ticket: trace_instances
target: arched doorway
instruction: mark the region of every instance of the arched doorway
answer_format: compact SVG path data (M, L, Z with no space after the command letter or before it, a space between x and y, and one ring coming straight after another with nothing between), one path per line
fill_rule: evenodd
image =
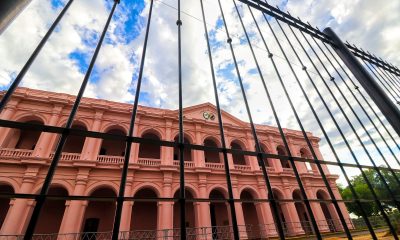
M244 154L240 153L236 153L232 154L233 161L235 165L246 165L246 162ZM231 149L240 150L242 151L245 150L244 146L238 141L235 140L231 142Z
M10 207L10 203L11 199L4 198L0 198L0 229L3 224L6 217L9 209ZM12 186L4 184L3 184L1 185L0 186L0 194L14 194L15 192Z
M86 137L82 136L77 136L71 135L69 136L68 137L66 143L65 143L63 148L63 152L70 153L81 153L83 149L84 144ZM87 131L87 129L84 124L78 123L74 123L71 128L74 129Z
M35 234L51 234L58 233L60 228L63 217L64 216L66 200L60 199L46 199L38 220L37 225L35 229ZM48 195L53 196L68 196L68 191L64 188L60 186L52 186L49 190Z
M186 201L185 208L185 224L188 236L189 235L190 236L194 234L195 234L194 228L196 227L195 218L195 211L194 202ZM180 205L179 201L178 201L174 203L173 210L173 225L174 229L180 229ZM193 199L193 195L190 191L186 190L185 195L186 199ZM179 198L179 189L174 193L174 198Z
M277 149L277 154L281 156L288 156L287 152L286 151L283 146L278 146ZM288 159L281 159L280 161L283 168L291 168L291 165Z
M301 223L301 225L303 229L306 234L309 234L313 232L312 229L308 214L307 213L304 203L302 200L303 199L301 195L300 190L295 190L292 195L293 199L294 201L295 199L295 207Z
M192 153L191 149L187 148L184 148L184 161L192 161ZM173 159L175 160L179 160L179 149L178 147L174 147L174 152ZM186 143L190 144L191 142L187 139L189 138L184 137L184 143ZM176 136L174 139L175 142L177 143L179 140L179 136Z
M336 230L336 224L340 224L335 222L332 216L334 216L335 212L335 211L331 202L329 202L329 197L326 193L321 190L318 190L316 195L318 200L326 200L320 202L320 205L326 221L329 228L331 232L335 232Z
M205 150L204 152L205 162L212 163L222 163L220 153L216 151ZM217 148L218 146L218 145L211 137L205 139L203 145L205 146Z
M81 231L85 233L85 239L96 239L96 233L101 232L108 232L112 231L116 206L115 201L102 201L90 200L87 205L83 221L83 231ZM112 197L116 197L116 194L114 190L107 186L103 186L98 188L89 195L95 197L105 197L103 198Z
M102 142L101 147L99 153L99 155L118 156L124 156L125 152L126 144L124 140L118 140L104 139ZM106 132L106 133L124 136L127 134L122 130L118 129L111 129Z
M210 200L210 213L212 229L212 239L227 239L231 237L230 232L230 221L228 213L227 202L223 201L226 197L219 189L215 189L211 191L209 196Z
M152 143L140 143L139 148L139 158L145 158L160 159L160 146L156 144ZM155 140L160 140L159 136L151 132L147 132L142 135L142 139L143 138Z
M278 213L280 218L281 224L284 230L285 234L288 234L289 232L287 221L287 219L290 219L289 216L286 216L287 212L285 211L283 211L283 204L285 204L286 203L279 201L285 199L283 195L279 190L275 189L273 189L273 193L274 197L277 202ZM268 197L270 198L270 194L267 195L269 195ZM272 210L272 207L271 208Z
M248 239L259 239L263 236L261 227L260 222L262 222L261 217L262 219L261 212L258 212L254 203L255 202L246 202L246 200L249 201L254 200L253 194L248 190L243 190L240 195L240 200L244 200L241 205L242 205L242 208L245 222L246 226L246 230Z
M132 236L129 236L135 239L139 239L143 238L148 239L155 239L157 236L158 208L157 210L158 202L149 200L147 201L140 200L142 201L135 201L133 205L131 219L131 223L130 227ZM146 199L157 198L157 193L153 189L149 188L143 188L134 194L134 198L142 199Z
M34 150L41 133L40 131L36 131L28 129L10 129L10 131L6 138L4 142L3 147L8 148L23 149L30 150ZM27 123L43 125L43 122L39 120L31 120L29 121L25 121L25 123Z

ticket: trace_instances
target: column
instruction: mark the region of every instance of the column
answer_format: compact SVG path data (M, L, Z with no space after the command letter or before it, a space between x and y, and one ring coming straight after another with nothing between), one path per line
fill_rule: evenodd
M139 150L139 143L137 143L133 142L131 147L130 156L130 160L129 158L130 163L136 163L138 162ZM140 117L141 116L137 116L136 119L134 128L132 136L138 136L139 129Z
M61 225L60 229L60 233L76 233L81 231L82 224L84 215L84 211L82 211L86 202L82 200L71 200L69 204L68 211L65 212ZM85 194L87 182L89 177L89 173L90 169L88 168L79 168L77 176L75 182L75 187L73 193L74 196L82 196Z
M87 160L91 160L95 161L97 158L100 146L99 145L101 144L102 140L98 138L86 138L83 148L81 156L81 159ZM90 131L100 131L101 123L103 115L104 112L102 110L100 111L97 110L95 114L94 120L91 127Z
M194 152L194 159L196 167L205 167L205 160L204 151L200 150L193 150ZM195 144L199 145L203 145L201 131L201 125L197 124L195 126L195 135L196 139L195 140Z
M122 211L121 218L120 231L123 232L128 232L130 231L131 219L133 205L133 201L124 201ZM132 195L132 189L134 174L133 172L129 172L128 174L125 191L125 197L131 197ZM127 235L122 235L125 236L129 236Z
M197 227L204 228L205 230L211 234L211 225L210 206L210 202L198 202L199 208L200 211L198 212L197 216L199 224ZM199 198L205 198L203 199L209 198L209 197L207 193L207 175L205 174L199 174L199 182L198 186L199 190Z
M280 159L275 158L271 158L271 163L272 163L271 167L273 167L276 172L283 172L282 164L281 163ZM271 150L271 154L273 154L277 155L277 147L273 140L274 139L270 136Z
M227 153L227 155L229 166L230 169L234 169L234 166L233 157L231 153ZM226 142L227 146L225 147L230 148L232 147L229 145L231 141L231 138L230 137L226 137Z
M263 221L263 222L259 224L264 224L264 228L266 231L266 236L275 236L278 234L277 233L273 216L271 211L270 204L267 202L261 202L259 203L255 203L257 212L261 212ZM261 199L268 199L268 197L266 189L266 184L263 180L262 178L258 180L258 190L260 198Z
M253 156L247 155L248 163L250 166L252 170L260 170L260 168L258 162L258 158L255 156ZM252 139L252 136L248 133L246 133L246 136L248 148L249 151L257 150L255 148L255 143Z
M292 156L295 156L300 157L300 150L298 146L295 146L288 138L288 143ZM303 173L308 173L307 168L304 162L296 161L295 160L295 165L297 169L300 174Z
M281 203L283 213L285 217L289 232L289 234L294 235L304 234L304 230L302 228L300 220L294 202L284 202L286 203ZM292 199L292 193L289 187L285 187L284 189L285 199Z
M239 232L240 238L243 239L247 239L246 225L243 212L242 203L240 202L236 202L234 203L235 205L236 216ZM237 185L237 181L236 177L233 177L232 180L232 185L233 195L234 199L240 199L240 194Z
M172 165L173 163L173 147L162 146L161 149L161 161L162 165ZM175 140L171 138L174 138L171 136L172 132L172 120L168 119L167 118L165 125L165 140L167 141L171 141Z
M319 149L319 148L318 144L314 144L313 147L313 148L315 151L316 157L317 155L318 160L323 160L323 157ZM328 169L327 165L323 164L321 164L321 166L323 170L323 172L327 175L331 174L330 173L329 169ZM318 173L319 175L319 170Z
M30 217L29 216L31 213L31 209L34 205L33 202L35 201L28 199L15 199L12 208L10 208L6 218L0 231L0 235L14 235L23 234L24 230L27 226ZM36 181L36 177L39 171L39 167L28 167L25 172L21 186L18 192L21 193L30 194Z
M11 99L7 104L3 110L0 114L0 119L5 120L11 120L13 117L16 111L18 103L19 103L19 99ZM0 130L0 146L4 146L6 139L12 129L8 128L5 128L1 127Z
M32 155L35 157L49 157L49 155L52 149L53 144L52 141L53 140L57 139L57 134L53 133L43 132L40 136L37 143L33 153ZM63 106L61 105L54 105L51 117L46 125L55 126L57 126L58 120L59 122L61 111L62 113Z
M159 209L160 211L158 215L160 216L159 219L158 230L173 229L173 208L174 202L172 201L161 201L163 202L159 202ZM167 198L171 198L173 197L172 188L172 179L173 177L172 172L164 172L163 190L161 198L162 197Z

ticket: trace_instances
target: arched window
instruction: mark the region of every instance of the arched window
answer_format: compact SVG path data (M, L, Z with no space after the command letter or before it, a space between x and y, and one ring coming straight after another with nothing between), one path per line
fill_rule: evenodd
M320 202L320 205L325 218L329 228L331 232L334 232L336 227L335 224L338 224L338 221L334 221L333 217L335 214L336 213L333 205L329 200L330 199L328 195L324 191L320 190L318 190L316 195L318 200L326 200Z
M236 153L232 154L234 164L241 165L246 165L246 162L244 154L240 153ZM231 144L231 149L241 150L241 151L245 150L241 145L239 142L235 141L234 140Z
M4 147L6 148L25 149L30 150L34 150L41 133L40 131L36 131L27 129L11 129L8 135L6 140L4 142ZM27 121L24 123L38 124L43 125L43 122L38 120L30 120L32 121Z
M140 143L139 148L139 158L147 158L160 159L160 146L153 143ZM149 132L146 133L142 135L142 139L143 138L155 140L160 140L160 139L156 134Z
M277 149L277 154L281 156L287 156L286 150L285 150L283 146L278 146ZM281 159L281 164L283 168L291 168L291 164L290 164L289 160L285 159Z
M184 161L192 161L192 153L191 149L187 148L184 148ZM178 147L174 147L174 160L179 160L179 149ZM184 138L184 143L186 143L190 144L191 143L185 136ZM179 136L176 136L174 139L174 140L177 144L179 141Z
M303 158L307 159L311 159L312 157L306 149L302 148L300 151L300 156ZM318 171L317 167L314 163L306 162L305 163L305 164L307 168L307 170Z
M215 163L219 163L221 162L220 153L216 151L205 150L204 152L205 162ZM211 138L206 138L203 144L204 146L213 147L217 148L218 146L216 142Z
M83 149L84 144L86 137L82 136L77 136L72 135L68 136L67 140L63 148L63 152L72 153L81 153ZM73 124L72 129L75 129L87 131L87 128L82 124L78 124Z
M125 152L126 144L124 140L118 140L104 139L102 142L101 149L100 147L99 155L122 156L126 155L125 154ZM106 132L106 133L124 136L126 135L125 132L119 129L111 129Z

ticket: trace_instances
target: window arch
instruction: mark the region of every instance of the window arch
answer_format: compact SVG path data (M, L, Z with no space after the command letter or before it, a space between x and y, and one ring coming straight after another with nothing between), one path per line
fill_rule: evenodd
M184 148L184 161L193 161L192 156L192 150L188 148ZM173 159L175 160L179 160L179 149L178 147L174 147L174 152ZM191 142L185 134L183 142L186 143L190 144ZM175 135L174 141L177 143L179 140L179 135L177 135L176 137Z
M11 199L3 198L1 198L0 201L0 229L3 224L7 214L10 207L10 203ZM1 183L3 184L0 184L0 194L11 194L15 193L14 189L11 185L5 184Z
M241 153L236 153L232 154L234 164L241 165L246 165L246 162L245 155ZM246 150L244 146L237 140L235 140L231 142L231 149L239 150L243 151Z
M221 153L220 153L216 151L205 150L204 152L205 162L216 163L221 163ZM213 139L213 138L209 137L205 139L203 143L204 146L213 147L217 148L218 146L217 142Z
M278 155L283 156L288 156L288 155L284 147L282 146L278 146L276 150ZM290 164L289 160L285 159L280 159L281 164L283 168L291 168L291 164Z
M63 152L72 153L81 153L83 149L84 144L86 139L86 137L82 136L77 136L71 135L69 136L68 136L67 140L63 148ZM74 123L71 128L72 129L82 130L87 131L87 127L82 123Z
M311 159L312 157L308 150L307 150L303 148L301 148L300 151L300 155L302 158ZM314 163L306 162L305 163L307 170L317 171L318 170L315 164Z
M162 148L158 145L153 143L140 143L139 148L139 158L147 158L160 159L161 153L160 149ZM154 133L152 132L144 132L146 133L142 134L142 138L144 138L154 140L160 140L160 137Z
M131 223L130 227L131 231L144 230L157 230L158 209L157 205L159 204L157 202L149 200L150 201L139 201L135 202L132 208ZM148 187L144 187L135 193L134 198L142 199L146 199L157 198L157 194L152 188Z
M25 149L30 150L34 150L41 134L41 133L42 132L33 130L27 129L11 129L3 145L6 148ZM25 121L25 123L37 124L41 125L45 124L40 120L28 120L30 121Z
M118 140L104 139L102 142L101 147L99 153L99 155L103 155L120 156L124 156L125 152L126 144L124 140ZM117 128L113 128L106 131L106 133L124 136L126 136L126 132L122 130Z

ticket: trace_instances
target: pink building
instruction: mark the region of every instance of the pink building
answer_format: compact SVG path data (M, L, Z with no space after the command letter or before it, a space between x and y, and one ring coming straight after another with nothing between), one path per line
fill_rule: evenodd
M123 142L71 136L67 141L49 195L117 196L125 146ZM39 193L58 138L56 134L4 128L0 128L0 193ZM153 197L168 198L179 196L179 164L177 160L177 149L136 142L132 147L127 185L126 196L141 198ZM46 202L36 229L37 234L64 234L86 232L107 232L112 230L115 203L106 201L52 200ZM64 126L75 97L71 95L29 89L19 88L1 115L1 119L57 126ZM222 153L185 150L185 175L188 198L228 198ZM134 234L146 229L148 234L171 236L171 229L179 228L179 203L160 201L138 202L125 202L122 215L121 231L128 231ZM84 98L80 106L73 128L126 135L129 127L131 104ZM255 157L229 154L234 197L238 199L267 199L267 193L261 170ZM195 144L211 146L220 146L218 123L215 106L206 103L184 108L185 141ZM178 111L140 106L134 134L145 138L173 141L178 138ZM269 204L265 202L236 202L236 213L242 239L277 235ZM222 201L190 202L186 205L187 212L186 223L189 232L194 229L210 235L211 230L222 230L230 224L229 207ZM35 201L28 199L10 199L0 198L0 235L19 235L25 232ZM289 162L277 159L267 159L266 164L276 196L280 199L301 199L300 191ZM224 126L228 146L234 149L255 151L249 124L223 111ZM309 230L309 218L302 202L281 202L279 209L288 235L303 234ZM311 164L296 162L309 199L330 199L317 168ZM321 231L342 230L337 214L332 204L313 201L311 206ZM258 135L264 151L273 154L286 154L277 128L257 124ZM285 129L291 151L296 156L309 157L309 150L299 131ZM335 183L339 176L330 174L327 167L322 165L337 199L341 198ZM319 138L309 134L319 159L323 159L318 147ZM344 204L340 203L343 214L351 222Z

